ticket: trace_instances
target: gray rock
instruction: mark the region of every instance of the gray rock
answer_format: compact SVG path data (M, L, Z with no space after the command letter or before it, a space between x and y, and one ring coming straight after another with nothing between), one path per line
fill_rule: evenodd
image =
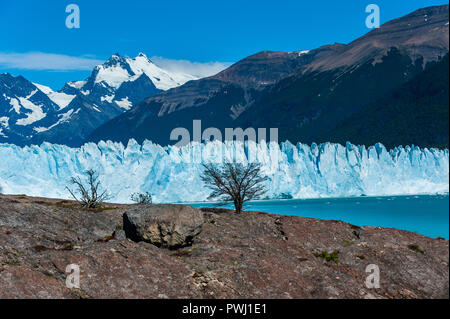
M123 225L126 237L136 242L143 241L150 243L156 246L172 249L191 245L194 238L201 232L204 221L202 212L192 207L183 205L140 205L132 208L123 214Z
M125 240L127 239L126 234L124 230L117 230L115 231L113 236L115 240Z

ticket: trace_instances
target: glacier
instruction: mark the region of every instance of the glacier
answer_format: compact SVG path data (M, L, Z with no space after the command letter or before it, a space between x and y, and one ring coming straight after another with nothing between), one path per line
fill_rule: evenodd
M0 186L5 194L24 194L33 196L71 199L66 187L71 177L80 176L89 168L99 172L101 182L109 191L112 202L129 203L131 194L137 192L150 192L157 203L206 201L210 192L201 182L202 163L236 160L244 162L253 161L261 163L262 173L268 177L266 197L271 199L284 198L308 198L399 195L449 193L449 151L408 146L387 150L381 143L368 147L349 144L344 145L329 143L317 145L283 143L225 142L192 143L182 147L171 146L165 147L146 141L140 144L131 139L125 147L122 143L109 142L89 143L77 148L47 143L37 146L21 147L9 144L0 144Z

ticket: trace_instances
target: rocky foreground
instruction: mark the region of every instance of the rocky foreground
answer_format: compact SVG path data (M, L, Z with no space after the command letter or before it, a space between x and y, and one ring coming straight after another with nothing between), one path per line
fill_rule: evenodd
M83 211L70 201L0 195L0 298L449 298L449 241L441 239L433 239L405 231L368 227L360 228L343 222L319 220L252 212L237 215L228 210L206 209L200 211L186 206L157 205L145 206L112 205L95 211ZM76 263L81 269L80 288L66 288L66 266ZM366 288L366 267L370 264L377 264L380 270L380 289Z

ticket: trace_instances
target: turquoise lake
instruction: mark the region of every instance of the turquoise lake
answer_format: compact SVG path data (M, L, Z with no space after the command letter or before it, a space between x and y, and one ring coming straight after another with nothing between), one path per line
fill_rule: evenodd
M360 226L376 226L401 229L419 233L434 238L438 236L449 239L449 195L420 196L367 197L350 198L290 200L269 200L249 202L244 206L244 210L265 212L283 215L290 215L328 220L339 220ZM214 207L213 203L193 203L193 207ZM223 208L232 208L232 205L227 205Z

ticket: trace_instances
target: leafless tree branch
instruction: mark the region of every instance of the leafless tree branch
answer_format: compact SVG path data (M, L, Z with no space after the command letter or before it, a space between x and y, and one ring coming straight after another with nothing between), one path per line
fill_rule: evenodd
M203 164L204 170L201 178L208 188L212 190L209 199L218 199L224 203L233 202L235 207L236 213L241 213L243 205L246 202L261 197L266 192L262 184L267 180L267 177L263 177L260 171L261 167L260 164L255 163L251 163L245 166L239 163L225 163L222 167L212 164Z
M102 193L99 191L101 183L98 179L98 174L92 170L86 171L87 179L87 185L85 185L79 177L72 177L70 181L72 185L74 185L77 191L74 191L67 187L66 188L74 199L81 204L83 208L91 209L94 208L99 208L104 202L110 198L105 189ZM75 196L75 192L79 192L79 197Z

